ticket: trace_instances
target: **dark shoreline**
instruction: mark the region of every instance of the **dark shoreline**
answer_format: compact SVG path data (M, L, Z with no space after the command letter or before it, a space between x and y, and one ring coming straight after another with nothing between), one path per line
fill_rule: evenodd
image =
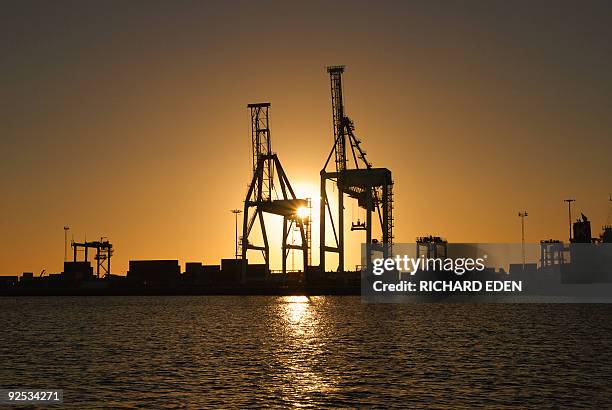
M0 289L0 297L61 296L179 296L213 295L218 296L323 296L358 296L362 294L360 288L302 287L286 287L278 288L268 287L256 288L248 286L234 286L230 287L202 288L165 288L161 287L141 288L114 288L98 289L76 288L46 288L42 289L30 288L22 288Z

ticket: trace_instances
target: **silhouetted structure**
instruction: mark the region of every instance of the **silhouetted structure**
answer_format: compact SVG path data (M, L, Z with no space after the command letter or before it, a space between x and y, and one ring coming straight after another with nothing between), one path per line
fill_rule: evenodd
M448 253L448 242L444 239L439 236L431 236L417 237L416 240L416 258L423 256L426 258L446 258Z
M247 251L252 250L258 250L262 252L266 269L269 271L270 253L264 217L265 213L278 215L283 217L282 249L282 272L286 273L287 259L291 250L302 250L304 268L310 264L310 220L309 216L310 201L306 199L298 199L293 189L277 155L272 152L269 119L269 103L248 104L250 110L253 158L253 176L245 199L244 207L243 233L241 242L242 252L241 274L243 283L247 278ZM258 219L263 241L263 245L257 245L249 241L256 221ZM301 240L300 244L288 244L287 238L295 225L299 229ZM300 209L307 210L305 214L300 214ZM277 192L276 188L280 188L280 198ZM275 173L278 180L278 186L275 182Z
M571 206L572 202L575 202L575 199L574 199L569 198L564 200L568 205L568 213L569 233L569 240L571 243L572 239L572 217Z
M135 261L129 261L129 269L127 273L127 277L131 282L145 285L166 286L176 284L180 278L180 268L178 260L139 260Z
M44 269L37 278L30 272L24 272L20 280L15 276L0 276L1 294L11 294L9 290L21 287L27 290L40 289L39 294L45 294L47 288L62 292L104 290L110 294L149 294L146 292L220 294L289 294L294 292L316 294L359 294L361 272L344 270L344 194L357 201L358 206L366 211L366 221L351 222L351 231L366 231L366 242L371 250L366 253L366 266L371 264L372 252L382 252L384 258L392 256L393 236L393 183L391 171L386 168L374 168L366 158L359 139L355 136L353 123L344 111L342 83L343 66L331 66L326 69L330 75L334 144L321 171L320 267L311 267L311 200L297 198L278 157L271 149L269 103L250 104L253 176L245 199L243 231L239 249L236 245L235 259L222 259L219 265L204 265L200 262L187 262L182 276L178 260L152 260L130 261L127 278L109 274L113 245L103 238L93 242L72 242L73 261L64 261L64 271L43 277ZM553 239L540 242L540 266L525 263L524 230L522 237L523 264L511 263L509 271L519 275L558 274L564 283L598 283L612 280L612 259L602 243L612 243L611 212L599 238L591 238L591 222L584 216L572 224L571 204L575 199L566 199L570 224L570 245ZM475 256L477 249L472 243L449 247L446 240L437 236L416 237L416 258L436 259ZM264 217L266 213L283 217L282 252L282 274L270 275L270 251ZM287 258L293 250L302 250L303 272L287 272ZM338 207L332 212L326 186L329 180L338 187ZM339 254L338 271L325 273L325 259L328 252ZM248 264L247 253L250 249L262 251L264 264ZM382 237L381 241L372 237L372 214L377 211ZM248 241L257 221L260 226L263 244L258 245ZM488 267L483 270L485 277L496 278L507 273ZM326 241L328 217L335 241L335 246L328 246ZM288 243L289 232L299 231L301 243ZM445 278L443 270L435 265L430 277L436 279ZM88 258L89 249L95 249L95 272ZM399 271L389 270L383 275L398 278ZM234 209L236 237L238 232L237 221L240 210ZM333 156L336 168L329 170ZM78 260L78 252L84 253L83 260ZM520 212L519 217L525 218L528 212ZM65 226L65 240L69 228ZM469 279L469 273L461 279Z
M602 283L612 281L612 257L609 245L612 229L605 227L599 238L592 238L591 223L585 215L581 213L581 218L572 223L573 236L570 242L566 247L561 241L552 239L540 241L540 273L560 275L561 284L575 284Z
M14 287L18 285L19 280L17 276L0 276L0 288L9 288Z
M81 247L84 253L84 258L83 262L88 262L88 249L95 249L96 252L94 258L96 262L96 276L99 278L102 271L104 276L111 274L111 257L113 253L113 246L109 241L102 238L100 241L78 243L73 241L71 245L73 249L73 262L77 262L77 257L79 249Z
M605 243L612 243L612 226L607 225L603 227L603 231L601 235L600 236L602 242Z
M79 282L85 280L89 280L93 279L93 268L89 261L75 261L71 262L64 262L64 271L62 277L65 280L73 282Z
M592 241L591 230L591 226L590 222L587 217L583 214L581 214L581 219L580 219L573 223L573 236L572 243L591 243Z
M392 191L393 183L390 170L383 168L373 168L360 145L361 141L355 136L353 123L344 113L342 86L342 75L345 66L331 66L326 69L330 75L333 122L334 145L321 171L320 238L320 270L325 271L326 252L337 253L339 258L338 271L344 271L344 194L358 201L358 206L366 210L366 220L352 225L352 230L366 230L366 242L372 251L382 251L385 258L392 253L393 203ZM337 209L332 212L327 193L327 181L331 181L338 186ZM382 233L382 243L372 240L372 213L377 210ZM326 224L328 214L335 241L334 247L327 245L326 237L327 235ZM334 156L335 169L331 171L326 170ZM371 264L371 252L367 252L366 264ZM347 152L352 160L347 158Z
M23 281L29 281L34 279L34 277L33 272L23 272L21 278L20 277L20 282Z
M185 274L199 274L203 272L203 267L201 262L187 262L185 265Z
M561 265L565 264L567 259L564 253L568 250L565 246L562 241L550 239L540 241L540 263L542 269L548 269L557 268Z
M243 260L231 259L221 259L221 274L217 279L216 277L218 283L240 283L241 279L242 269L243 263L248 266L248 260L244 259Z
M191 262L186 264L186 271L183 278L185 284L199 286L212 286L217 283L221 283L222 279L220 265L204 265L200 263Z

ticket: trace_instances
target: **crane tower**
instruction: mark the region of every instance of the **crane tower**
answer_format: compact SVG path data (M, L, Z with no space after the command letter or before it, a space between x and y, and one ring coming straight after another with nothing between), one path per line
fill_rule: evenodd
M247 251L252 250L261 250L268 272L270 264L270 251L264 217L265 213L283 216L282 251L282 272L286 273L287 260L290 252L294 250L302 251L304 271L310 263L310 200L297 198L286 174L277 155L272 152L269 118L270 103L248 104L251 118L251 133L253 156L252 164L253 168L253 174L244 203L243 235L241 240L242 272L242 282L246 281L247 261ZM259 224L263 244L256 245L250 241L257 220ZM296 244L288 242L289 235L296 226L299 231L301 242Z
M352 225L351 230L366 230L366 242L370 249L366 257L367 266L371 261L371 250L383 251L384 258L390 256L392 252L393 230L393 184L391 172L388 168L374 168L366 158L366 153L361 147L361 141L355 136L353 123L349 117L345 115L342 88L342 76L345 66L329 66L326 71L330 74L334 144L321 172L320 235L320 269L325 272L325 257L328 252L337 253L339 258L338 271L344 271L344 195L357 201L359 207L366 210L366 221ZM334 183L337 187L337 207L333 211L327 193L327 181ZM382 235L381 243L372 238L373 212L377 213ZM326 238L328 220L331 227L335 241L333 245L328 245ZM333 156L335 163L335 169L328 170Z

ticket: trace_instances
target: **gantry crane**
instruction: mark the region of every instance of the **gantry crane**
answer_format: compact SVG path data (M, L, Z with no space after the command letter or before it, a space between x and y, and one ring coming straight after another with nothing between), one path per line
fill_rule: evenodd
M96 275L99 279L101 271L105 277L111 274L111 257L114 253L113 246L108 239L102 237L100 241L96 241L79 243L72 241L71 246L73 249L73 261L77 263L77 255L79 248L83 248L84 254L84 261L88 263L88 249L91 248L96 250L96 254L94 255L94 259L96 262Z
M287 260L291 250L302 250L304 271L310 264L310 200L297 198L293 189L277 155L271 151L271 143L269 117L270 103L248 104L251 117L251 131L253 155L253 173L244 204L243 234L241 239L242 273L242 282L246 282L247 260L247 250L258 250L262 252L267 272L270 265L270 252L264 217L265 213L283 216L282 251L282 272L286 273ZM255 224L258 219L263 243L258 245L251 243L250 239ZM298 244L288 243L288 237L294 227L298 228L301 240ZM275 189L280 187L280 193Z
M366 256L366 265L370 265L372 251L382 251L385 258L392 254L393 228L393 184L391 172L388 168L374 168L366 158L366 154L361 147L361 141L355 136L353 123L344 111L342 84L342 76L345 66L329 66L326 71L330 74L334 144L321 172L320 233L320 270L325 272L325 257L327 252L337 253L339 257L338 271L344 271L344 194L356 200L359 206L366 210L366 220L352 225L352 230L366 230L366 243L370 249ZM336 212L332 212L327 193L327 181L332 181L337 187L338 196ZM382 243L372 238L372 214L376 209L382 233ZM335 240L335 246L326 245L326 224L328 216ZM328 170L333 156L336 169ZM347 151L351 156L347 159Z

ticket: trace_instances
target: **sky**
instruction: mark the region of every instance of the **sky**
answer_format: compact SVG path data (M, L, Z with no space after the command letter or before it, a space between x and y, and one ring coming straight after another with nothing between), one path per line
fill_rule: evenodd
M229 209L241 208L251 174L248 102L271 102L272 145L299 196L318 198L319 172L333 144L328 65L345 64L344 86L345 112L351 117L371 163L392 170L395 184L395 242L412 242L417 235L438 234L453 242L521 242L519 211L527 210L526 241L554 238L567 240L567 208L563 198L574 197L574 215L585 212L597 234L608 216L612 186L612 115L612 3L605 1L426 1L336 2L200 1L3 1L0 21L0 275L62 270L65 224L76 241L108 238L114 245L113 273L124 274L131 259L175 259L217 264L220 258L232 257L234 250L234 218ZM347 233L347 268L359 262L359 246L363 233ZM349 202L345 207L348 222L362 216ZM318 265L318 228L313 231L313 263ZM273 250L273 268L279 267L278 250Z

